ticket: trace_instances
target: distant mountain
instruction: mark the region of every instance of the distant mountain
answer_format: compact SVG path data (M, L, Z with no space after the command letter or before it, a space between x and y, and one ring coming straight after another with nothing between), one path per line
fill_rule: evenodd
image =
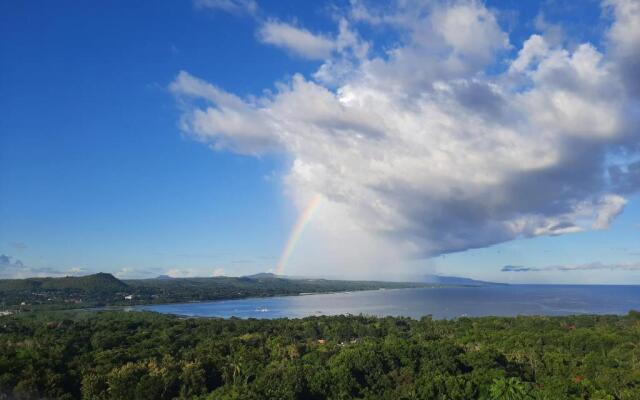
M485 281L481 281L468 278L452 276L432 275L427 275L411 279L415 282L425 283L437 285L473 286L486 286L503 285L505 284ZM244 279L263 280L277 279L300 280L325 280L322 278L317 278L297 276L278 275L273 273L262 272L255 274L241 277Z
M282 275L277 275L273 273L263 272L262 273L258 273L251 275L243 276L243 278L258 279L287 279L287 277Z
M174 279L174 278L168 275L160 275L155 278L156 279L163 280L167 280Z
M490 282L476 280L469 278L459 277L453 276L431 275L426 275L422 277L421 282L443 285L471 286L484 286L505 285L501 283Z
M20 279L0 280L0 290L28 290L33 291L44 290L44 291L73 289L73 290L94 291L116 291L124 289L128 287L125 283L108 273L99 273L95 274L82 276L71 276L56 278L36 278Z
M263 272L261 273L257 273L252 275L244 276L241 278L259 279L257 280L266 279L276 279L299 280L337 280L335 281L345 280L345 279L326 277L313 276L291 275L281 275L268 272Z

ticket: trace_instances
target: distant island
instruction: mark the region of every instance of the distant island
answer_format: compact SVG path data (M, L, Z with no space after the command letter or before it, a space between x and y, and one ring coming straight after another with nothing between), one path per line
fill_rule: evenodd
M441 285L427 282L393 282L379 281L333 280L314 278L298 278L281 276L270 273L260 273L247 276L235 277L174 278L164 275L149 279L135 279L121 280L108 273L98 273L93 275L0 280L0 303L5 309L0 311L40 309L63 309L109 306L152 304L215 300L292 295L307 293L326 293L346 291L431 287Z
M484 281L476 280L468 278L452 276L432 275L426 275L416 281L427 283L441 285L467 286L471 286L475 287L480 286L486 286L507 285L504 283L500 283Z

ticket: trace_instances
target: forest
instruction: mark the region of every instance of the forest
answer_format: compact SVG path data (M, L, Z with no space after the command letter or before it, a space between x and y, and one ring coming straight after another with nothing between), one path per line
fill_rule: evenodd
M640 312L631 312L624 316L519 317L511 318L486 317L433 320L429 315L418 320L400 317L324 316L288 320L195 319L141 312L119 312L58 311L0 316L0 399L355 399L510 399L557 399L640 400Z

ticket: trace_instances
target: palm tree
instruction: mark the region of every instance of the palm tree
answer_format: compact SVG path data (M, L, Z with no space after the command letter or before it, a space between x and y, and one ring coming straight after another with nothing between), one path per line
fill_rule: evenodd
M490 388L491 400L520 400L531 399L529 388L527 384L514 377L506 379L504 378L499 378L494 380Z

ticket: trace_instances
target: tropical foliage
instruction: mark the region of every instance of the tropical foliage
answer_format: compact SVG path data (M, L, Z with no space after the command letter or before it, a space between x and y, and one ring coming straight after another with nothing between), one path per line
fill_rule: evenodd
M350 316L316 317L294 320L187 319L141 312L57 312L4 317L0 321L0 390L6 398L27 399L297 399L561 399L640 399L640 314L633 312L624 317L606 316L489 318L444 320Z

